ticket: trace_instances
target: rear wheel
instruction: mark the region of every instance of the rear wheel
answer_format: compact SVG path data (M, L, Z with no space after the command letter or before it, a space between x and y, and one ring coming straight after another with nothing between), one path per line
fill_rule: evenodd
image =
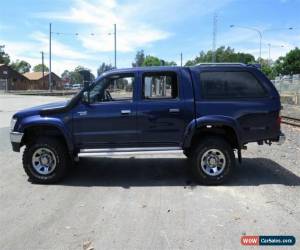
M54 183L62 179L66 173L69 161L67 150L64 144L59 140L48 137L41 137L34 142L27 145L25 150L23 154L23 167L29 178L32 182L39 183L47 184Z
M206 184L220 184L227 180L231 173L234 166L235 160L233 150L229 143L227 143L224 139L216 137L208 137L203 139L192 152L192 168L193 174L195 178L199 183Z

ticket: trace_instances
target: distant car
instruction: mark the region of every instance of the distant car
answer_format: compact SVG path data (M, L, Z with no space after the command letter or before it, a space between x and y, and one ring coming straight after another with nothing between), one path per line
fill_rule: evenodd
M77 90L82 88L82 85L80 84L72 84L72 85L71 89L76 90Z
M65 83L67 84L64 84L64 89L66 90L70 90L72 87L73 86L69 83Z
M228 178L234 169L236 150L239 161L241 161L241 150L246 148L247 143L256 142L260 145L274 142L283 143L285 137L280 128L280 112L281 106L279 94L268 78L255 66L240 64L205 64L192 67L148 67L113 70L103 74L93 83L82 90L69 101L65 102L40 106L18 112L12 116L10 136L13 150L19 152L22 145L26 146L23 155L23 168L33 182L44 183L55 183L64 176L70 163L82 156L134 153L182 152L190 159L190 166L197 181L206 184L221 184Z

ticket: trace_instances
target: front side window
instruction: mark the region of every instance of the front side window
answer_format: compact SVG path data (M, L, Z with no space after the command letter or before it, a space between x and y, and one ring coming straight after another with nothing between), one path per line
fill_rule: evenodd
M89 98L89 102L92 103L106 102L115 101L121 101L132 100L133 96L134 76L134 75L129 74L131 75L126 74L128 75L114 75L106 77L102 79L98 82L90 89Z
M266 91L258 81L251 73L244 71L240 71L236 72L204 72L200 73L201 91L202 97L208 99L224 99L247 98L258 98L266 96Z
M177 78L176 73L167 73L162 72L158 73L148 73L144 74L143 79L143 98L146 99L174 99L178 97L178 89Z

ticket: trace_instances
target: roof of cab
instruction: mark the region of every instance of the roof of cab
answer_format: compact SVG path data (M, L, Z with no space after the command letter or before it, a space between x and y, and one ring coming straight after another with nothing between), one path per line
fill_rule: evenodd
M187 68L210 67L216 68L221 67L235 67L242 68L253 67L257 68L260 66L252 64L234 63L201 63L194 66L182 66L184 67L178 66L155 66L139 67L125 68L117 69L113 69L109 71L104 72L103 75L106 75L114 73L130 73L135 72L154 71L170 71L177 70L183 68Z

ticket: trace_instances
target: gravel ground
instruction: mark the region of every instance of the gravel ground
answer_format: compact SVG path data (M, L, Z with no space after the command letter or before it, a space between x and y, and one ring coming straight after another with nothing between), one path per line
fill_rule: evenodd
M288 116L288 117L300 119L300 105L296 105L282 104L283 108L282 113L284 116Z
M265 146L249 145L248 150L243 153L243 163L237 166L236 170L229 183L222 186L203 186L195 185L188 174L188 162L183 155L141 155L134 157L95 158L84 159L69 175L64 181L56 185L36 185L29 183L21 165L21 154L12 152L9 141L8 130L10 116L19 108L62 99L56 97L0 96L0 249L7 249L139 249L241 249L240 240L241 235L294 235L299 242L300 236L300 200L299 195L300 187L300 130L283 124L283 130L287 137L286 143L282 146ZM298 241L294 247L281 249L300 249Z

